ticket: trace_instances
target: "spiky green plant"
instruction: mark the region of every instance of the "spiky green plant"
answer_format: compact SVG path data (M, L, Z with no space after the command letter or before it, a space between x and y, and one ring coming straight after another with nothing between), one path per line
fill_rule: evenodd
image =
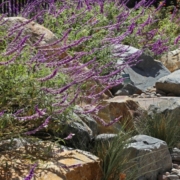
M98 141L95 146L95 154L99 157L101 161L102 173L103 175L102 180L119 180L120 178L123 179L123 177L126 177L126 180L130 180L133 179L134 175L132 172L131 174L127 173L129 168L128 167L130 163L131 160L128 157L130 153L130 151L127 151L126 148L128 145L127 140L131 137L132 133L133 132L130 132L125 134L124 133L120 133L109 141L104 142L102 139L102 141Z
M165 115L161 114L154 114L153 116L149 116L146 114L142 117L141 117L137 120L136 127L139 134L143 134L151 136L162 140L166 142L169 148L171 148L175 146L179 141L180 133L180 125L179 118L172 114L173 113Z

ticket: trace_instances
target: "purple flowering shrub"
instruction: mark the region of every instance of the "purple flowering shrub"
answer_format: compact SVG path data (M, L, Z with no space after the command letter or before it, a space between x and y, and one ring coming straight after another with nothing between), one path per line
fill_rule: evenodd
M131 41L130 45L137 41L137 46L144 50L148 49L156 54L160 54L167 50L166 41L160 37L148 42L147 36L143 37L143 32L154 37L156 34L156 29L151 29L151 31L147 32L154 21L153 17L146 15L146 21L142 23L146 8L140 8L141 3L137 4L138 11L126 9L125 5L113 0L101 1L57 1L56 4L53 0L49 1L43 1L34 1L23 9L20 15L30 20L21 25L17 24L11 29L3 30L3 24L7 24L3 20L4 14L1 18L1 23L2 29L0 43L1 56L0 65L1 72L0 74L1 90L0 95L2 100L0 107L2 114L0 118L8 119L8 123L4 123L1 127L7 131L11 130L13 135L14 124L18 125L22 128L16 128L17 133L30 135L35 133L45 127L54 126L54 119L62 120L66 119L64 115L72 113L74 105L82 99L91 100L91 104L84 107L84 111L75 113L94 113L93 116L104 125L108 126L118 121L118 118L107 124L102 119L95 117L95 113L101 108L98 104L102 96L107 90L123 81L123 78L113 82L109 79L118 73L126 66L136 62L138 55L132 57L125 63L119 67L115 64L118 57L112 57L113 46ZM29 42L32 37L26 36L22 36L23 26L32 21L36 21L48 28L59 38L55 41L47 45L39 45L43 36L36 42L30 45ZM45 9L41 7L42 2L46 2L49 6ZM53 53L48 54L49 47L53 47ZM126 50L122 48L118 51L123 53ZM101 87L98 92L96 88ZM142 38L147 41L144 43ZM87 84L90 83L90 88Z
M157 20L155 16L156 10L154 9L150 10L139 7L141 3L136 6L139 10L133 9L129 10L122 4L115 0L97 1L87 0L83 1L79 0L75 1L70 0L53 2L54 0L47 1L43 0L34 1L21 11L20 16L28 18L27 22L21 25L17 24L11 29L5 29L3 25L7 23L3 19L4 15L1 16L0 21L1 25L0 30L0 126L0 139L9 139L15 137L33 135L42 130L47 130L61 131L58 122L67 120L67 115L71 116L73 112L77 113L90 114L104 126L109 126L119 121L120 117L108 123L96 116L97 111L103 107L98 104L101 100L103 94L117 84L122 83L123 79L112 81L110 79L128 65L134 64L140 54L133 54L124 64L117 66L115 61L119 58L112 55L114 45L128 44L141 49L143 51L149 52L153 55L160 55L168 50L168 42L167 35L163 35L164 29L158 21L158 25L162 27L159 32L156 25ZM33 43L29 43L32 37L23 35L23 27L31 21L35 21L43 25L50 30L57 36L57 40L49 44L39 45L43 37ZM81 100L89 104L83 104L83 111L74 111L74 105L81 104ZM41 6L42 2L46 2L49 6L45 9ZM117 51L124 53L126 49L121 48ZM175 40L175 44L178 44L179 36ZM64 139L73 138L71 134ZM27 178L31 178L33 170ZM53 49L53 53L47 53ZM173 39L174 35L170 37ZM152 11L150 15L149 11Z
M72 3L72 1L66 1L66 3L59 1L58 0L55 6L53 2L50 3L48 13L41 14L41 18L37 20L51 30L59 37L61 33L70 28L71 30L66 41L73 41L85 36L91 36L90 40L84 42L77 47L69 49L68 53L72 54L75 52L87 51L91 53L81 58L81 62L87 62L95 56L97 61L101 64L106 64L113 59L110 57L111 51L111 45L115 43L121 43L130 45L140 49L151 55L155 58L159 57L163 53L176 48L178 46L174 42L179 32L178 23L179 12L175 8L173 14L169 14L169 10L159 7L157 10L153 7L145 8L143 5L145 4L149 6L153 1L146 2L142 1L136 5L134 9L129 9L124 5L118 1L110 0L104 1L79 1ZM22 16L29 17L28 11L24 11L27 12ZM162 14L166 14L165 17L162 18ZM35 2L33 6L37 6Z
M179 12L175 7L172 12L171 14L169 8L174 8L172 7L167 8L159 7L158 9L154 9L153 7L146 9L142 7L137 10L132 12L129 17L129 19L133 19L136 15L140 15L133 30L133 33L124 40L123 43L131 45L137 48L142 49L145 53L150 55L155 58L159 58L162 54L167 52L168 51L173 50L178 48L178 40L179 40L178 36L180 31L178 23L179 19Z

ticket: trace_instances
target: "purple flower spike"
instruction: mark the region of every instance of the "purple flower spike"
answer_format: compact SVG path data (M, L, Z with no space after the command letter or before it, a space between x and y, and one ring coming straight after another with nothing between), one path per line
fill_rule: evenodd
M1 112L0 113L0 117L4 115L4 111L3 111Z
M34 164L29 173L30 174L23 179L26 180L31 180L33 177L35 172L34 171L37 165L38 164Z
M28 135L35 134L35 133L43 128L45 128L49 123L51 116L49 116L44 122L43 124L34 130L26 132L25 134Z
M64 140L68 140L72 139L75 134L71 133L65 138L64 139Z
M174 40L174 44L178 44L179 39L180 41L180 36L179 36Z
M41 118L46 114L45 111L46 110L41 110L36 107L38 106L35 107L36 113L30 116L19 117L15 116L18 120L27 121L28 120L32 120L36 119Z
M49 80L56 76L56 75L58 71L58 69L55 69L51 74L46 76L46 77L41 78L37 79L42 82Z
M79 0L77 5L76 9L81 9L83 7L83 3L82 0Z

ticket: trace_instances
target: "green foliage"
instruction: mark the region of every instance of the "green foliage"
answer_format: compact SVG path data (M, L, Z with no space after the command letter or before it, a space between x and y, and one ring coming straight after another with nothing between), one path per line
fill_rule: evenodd
M65 10L57 17L55 19L53 15L46 14L44 18L44 22L43 24L46 28L51 29L52 32L56 34L57 37L61 37L64 31L65 32L67 29L72 28L71 32L68 36L67 42L71 42L77 40L83 37L89 36L93 37L91 39L74 48L70 49L67 53L72 54L75 52L85 51L88 52L95 48L101 48L102 46L102 39L103 39L109 35L109 31L105 28L102 27L104 26L108 26L110 21L112 23L110 24L116 23L116 17L122 10L118 9L114 4L115 3L106 3L104 9L104 11L108 12L107 16L103 15L105 14L100 13L100 7L98 6L92 6L92 9L89 11L86 10L86 7L80 9L75 9L75 7L73 6ZM110 61L110 56L109 58L110 51L108 48L104 48L106 49L96 51L93 55L86 56L82 58L82 62L87 62L95 57L100 64L105 64ZM75 17L75 19L73 15L77 16ZM92 23L97 22L94 24ZM113 35L110 36L113 37Z
M170 10L173 7L167 8L163 8L158 11L156 11L153 7L147 8L142 7L137 10L126 10L126 13L129 13L128 17L121 23L117 29L111 30L104 28L105 26L117 23L117 18L119 14L125 12L125 8L116 6L113 2L109 3L105 3L104 8L104 13L100 13L100 7L97 5L92 7L90 11L86 10L86 7L80 9L76 9L73 5L66 9L56 18L51 15L46 14L44 18L44 26L48 28L58 36L56 37L61 37L64 31L71 27L72 30L68 37L67 41L69 42L80 39L85 36L91 36L92 38L78 46L69 50L68 53L72 54L78 51L85 51L89 52L94 48L102 48L102 41L104 38L121 36L126 31L133 21L136 25L133 31L130 35L126 36L122 43L130 45L139 49L143 49L145 53L150 55L156 58L160 58L161 54L157 55L153 53L151 45L155 42L160 39L165 40L169 40L163 45L168 46L169 50L173 50L177 48L177 45L174 45L174 40L178 35L180 31L179 25L179 11L174 14L170 14ZM96 57L97 61L101 64L105 64L112 61L110 48L106 48L101 50L95 51L92 55L86 56L81 59L82 62L86 62ZM152 22L142 28L142 24L149 18L150 18ZM148 32L154 30L158 30L152 37L148 35ZM141 28L141 33L139 36L137 33Z
M109 141L104 142L103 140L98 142L95 146L95 155L97 155L100 159L102 163L102 172L103 176L102 180L119 180L120 178L121 177L126 176L125 180L133 180L135 176L134 171L131 171L131 173L127 173L130 168L132 159L129 159L130 151L127 151L126 149L128 145L127 141L131 136L132 138L132 132L128 132L130 133L125 133L127 134L120 133L115 137Z
M24 122L16 119L13 115L15 113L19 110L23 108L24 112L17 116L30 116L35 113L35 106L38 106L39 109L46 109L46 113L52 117L49 128L55 132L60 131L59 126L53 127L57 122L55 121L65 120L66 115L70 113L71 106L64 111L61 115L54 115L53 112L58 108L52 107L52 103L56 103L58 100L53 97L55 96L45 93L42 89L43 87L50 88L59 88L65 85L70 82L70 78L66 74L58 73L54 78L47 81L42 82L37 79L44 77L52 73L53 69L41 64L34 63L30 63L30 59L36 50L32 47L27 45L22 51L16 58L14 62L9 64L0 66L0 112L4 111L6 113L0 117L0 139L4 139L16 137L23 134L23 133L36 128L40 126L44 121L46 117L34 120ZM6 62L12 59L17 54L7 55L3 54L11 43L14 38L4 40L5 34L8 32L3 29L0 34L0 62Z

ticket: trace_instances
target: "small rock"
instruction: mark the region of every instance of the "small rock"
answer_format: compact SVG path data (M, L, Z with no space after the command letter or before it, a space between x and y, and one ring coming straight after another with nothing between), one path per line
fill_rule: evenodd
M176 175L169 175L167 176L168 180L179 180L179 177Z
M171 154L173 162L174 161L180 161L180 149L178 148L173 148L173 150Z
M178 164L172 164L172 167L176 169L180 169L179 168Z
M180 173L178 169L172 168L171 173L172 174L176 174Z
M161 97L162 95L158 93L159 94L156 94L157 97Z
M151 97L150 93L149 95L145 95L145 98L151 98Z
M151 95L156 95L156 92L151 92Z
M148 91L150 92L153 93L151 92L156 92L156 88L152 88Z
M145 92L146 95L151 95L151 92Z
M145 93L141 93L141 97L144 98L145 98Z
M139 96L138 94L133 94L132 97L135 98Z
M112 141L116 136L117 138L117 134L100 134L96 136L95 141L98 142L108 142Z
M150 97L153 98L158 97L154 94L151 94Z
M171 174L168 172L165 173L166 176Z

